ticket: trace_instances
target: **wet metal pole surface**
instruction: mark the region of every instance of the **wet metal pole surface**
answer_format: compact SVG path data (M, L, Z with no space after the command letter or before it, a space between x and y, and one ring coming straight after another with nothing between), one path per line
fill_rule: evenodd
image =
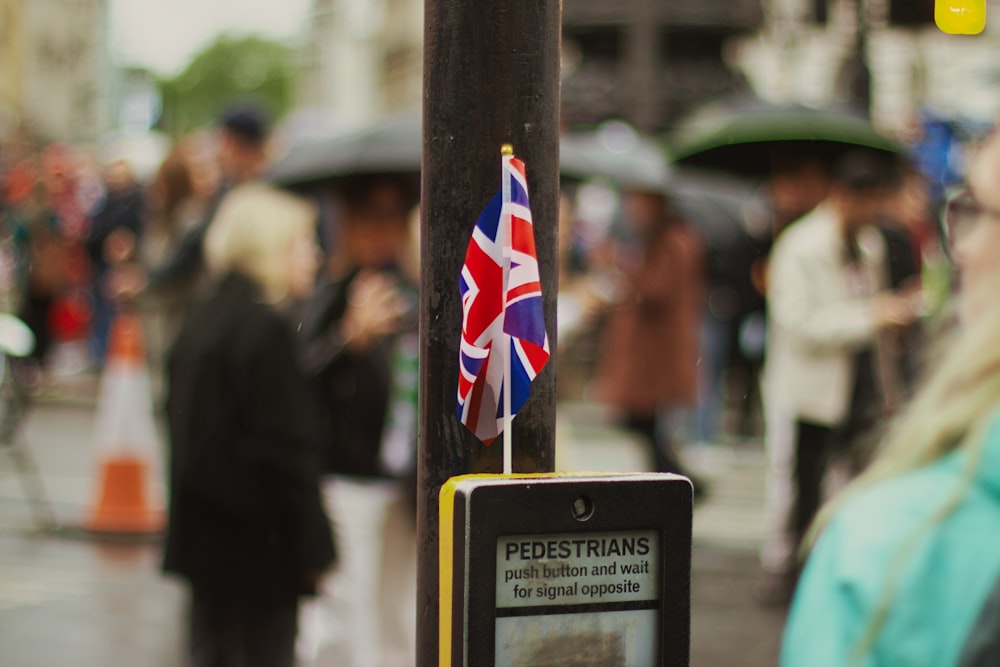
M555 402L555 312L557 285L556 247L558 195L560 0L425 0L420 323L421 327L418 501L417 667L435 667L438 663L438 491L445 480L457 474L502 471L502 444L499 439L486 448L456 418L457 365L462 316L459 294L459 275L469 237L480 211L500 186L500 146L511 142L516 154L526 165L544 299L545 319L554 355L532 385L532 396L513 422L513 472L546 472L554 470Z

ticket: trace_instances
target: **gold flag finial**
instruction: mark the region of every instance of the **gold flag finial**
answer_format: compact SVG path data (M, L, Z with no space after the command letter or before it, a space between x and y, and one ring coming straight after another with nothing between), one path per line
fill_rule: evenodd
M501 146L501 154L504 156L513 156L513 148L512 144L506 143Z

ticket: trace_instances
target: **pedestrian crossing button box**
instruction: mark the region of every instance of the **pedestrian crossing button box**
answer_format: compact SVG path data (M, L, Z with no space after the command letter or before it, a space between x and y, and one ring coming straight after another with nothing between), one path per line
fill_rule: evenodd
M470 475L453 478L442 487L440 499L440 667L536 667L572 665L576 667L677 667L689 665L692 486L688 479L667 473L602 475Z

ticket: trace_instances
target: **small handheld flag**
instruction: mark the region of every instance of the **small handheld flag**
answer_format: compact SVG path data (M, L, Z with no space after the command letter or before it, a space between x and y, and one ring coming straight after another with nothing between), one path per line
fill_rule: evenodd
M460 345L458 389L458 419L487 445L503 431L505 435L505 472L509 472L510 422L529 397L531 383L551 356L544 323L541 287L524 162L514 157L510 145L504 145L501 157L501 190L489 202L480 215L473 230L460 276L460 288L463 310L463 327Z

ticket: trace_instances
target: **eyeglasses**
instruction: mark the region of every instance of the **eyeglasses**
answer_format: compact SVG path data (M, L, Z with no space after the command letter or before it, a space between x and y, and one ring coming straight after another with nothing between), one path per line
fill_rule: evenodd
M948 199L945 209L945 230L949 241L952 245L959 239L966 235L982 221L1000 222L1000 210L983 205L975 197L970 188L966 187Z

